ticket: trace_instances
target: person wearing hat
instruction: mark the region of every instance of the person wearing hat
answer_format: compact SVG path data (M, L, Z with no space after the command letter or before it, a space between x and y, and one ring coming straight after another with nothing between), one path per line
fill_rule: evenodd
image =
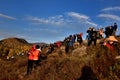
M114 51L114 43L119 41L114 37L116 36L109 36L109 38L106 38L106 39L103 45L105 46L112 51Z

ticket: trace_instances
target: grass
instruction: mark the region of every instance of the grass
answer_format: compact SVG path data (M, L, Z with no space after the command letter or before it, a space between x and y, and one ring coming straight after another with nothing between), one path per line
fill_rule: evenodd
M112 53L104 47L99 44L95 47L92 47L86 48L87 54L86 54L82 56L63 55L60 55L58 54L60 50L53 51L55 52L51 54L45 59L40 62L40 66L36 67L38 68L33 70L31 75L27 76L25 76L26 71L27 67L27 55L22 56L18 56L14 59L10 61L2 60L0 60L0 80L87 80L88 78L91 80L120 80L120 60L115 60L115 56L120 54L118 52ZM116 47L120 50L120 45L119 43ZM58 55L53 55L53 54L57 54ZM45 53L45 50L44 51Z

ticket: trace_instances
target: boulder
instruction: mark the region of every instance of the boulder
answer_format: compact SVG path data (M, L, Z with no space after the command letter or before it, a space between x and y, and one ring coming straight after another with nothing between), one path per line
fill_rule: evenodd
M76 56L77 57L78 56L79 57L87 54L86 49L88 48L86 46L82 46L78 48L77 48L72 51L72 56Z

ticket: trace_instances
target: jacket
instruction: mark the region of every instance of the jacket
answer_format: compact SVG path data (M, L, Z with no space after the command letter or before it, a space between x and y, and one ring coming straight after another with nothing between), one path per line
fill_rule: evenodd
M28 59L31 60L38 60L40 55L41 50L39 49L35 49L34 51L29 53L29 55Z

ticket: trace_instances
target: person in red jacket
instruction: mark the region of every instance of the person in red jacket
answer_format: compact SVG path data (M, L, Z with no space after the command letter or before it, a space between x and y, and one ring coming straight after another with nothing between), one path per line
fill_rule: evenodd
M37 66L40 54L41 51L39 45L33 45L33 46L30 50L28 54L29 55L28 58L27 73L27 75L31 74L31 72L34 66L35 68Z
M102 59L104 60L103 63L106 63L107 61L107 60L111 63L107 63L106 67L107 65L107 67L111 67L112 69L113 70L117 60L116 61L117 57L117 50L118 52L117 48L118 50L117 46L119 42L115 37L116 36L108 36L110 37L106 39L104 45L106 47L102 47L104 48L103 52L105 49L105 54L101 56L105 56L103 57L107 59L106 60ZM102 52L102 51L101 50L101 52ZM106 74L106 73L105 72L105 74Z
M34 59L33 57L34 63L34 68L36 68L37 67L39 63L39 59L41 51L40 47L38 46L40 45L36 45L36 48L34 52L33 53Z
M108 36L110 37L106 39L103 45L105 46L113 52L114 50L114 43L119 41L114 37L116 36Z

